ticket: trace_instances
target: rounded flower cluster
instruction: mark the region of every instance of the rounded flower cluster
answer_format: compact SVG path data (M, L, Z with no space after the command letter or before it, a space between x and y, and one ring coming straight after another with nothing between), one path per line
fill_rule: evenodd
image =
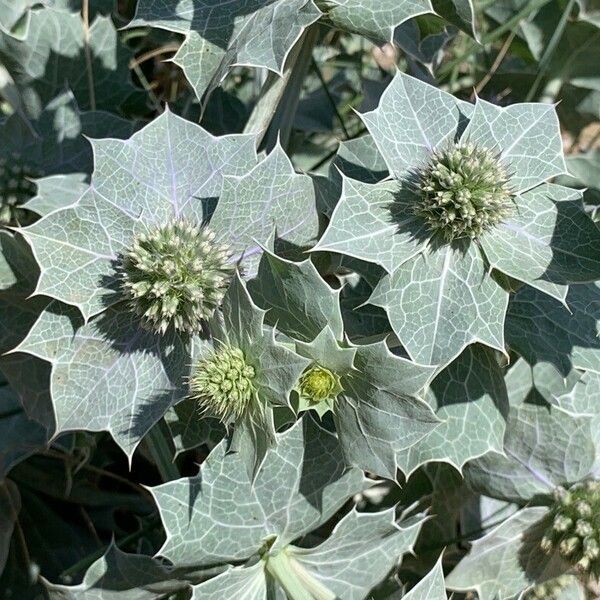
M190 397L198 402L201 411L220 418L224 422L241 416L247 411L256 393L254 382L256 372L254 367L247 363L243 353L239 348L229 347L223 347L211 356L197 363L190 378Z
M323 401L333 399L342 391L339 377L327 369L321 366L315 365L307 369L300 378L298 386L298 391L301 397L310 404L317 404Z
M555 501L552 511L553 522L544 535L541 541L541 546L544 551L549 553L557 549L560 555L571 564L576 565L582 572L600 574L600 482L591 480L576 484L568 490L559 488L555 494Z
M502 221L510 212L512 207L511 194L508 182L508 175L496 154L490 150L468 143L455 145L447 149L434 153L427 166L418 172L417 186L420 199L416 207L416 213L426 221L432 231L441 233L447 242L462 238L475 239Z
M567 574L565 574L535 586L535 587L525 595L526 600L556 600L565 589L574 581L574 576Z
M164 333L171 325L178 331L189 334L197 333L202 328L202 322L209 318L220 305L235 268L229 261L231 254L227 246L216 243L214 232L182 220L178 220L155 229L149 233L137 235L131 246L122 256L120 268L122 277L121 288L135 313L142 317L142 322L158 333Z
M20 207L36 194L36 184L28 178L42 177L42 173L30 165L21 162L16 154L12 159L0 158L0 225L14 225L23 224L25 215L23 211Z

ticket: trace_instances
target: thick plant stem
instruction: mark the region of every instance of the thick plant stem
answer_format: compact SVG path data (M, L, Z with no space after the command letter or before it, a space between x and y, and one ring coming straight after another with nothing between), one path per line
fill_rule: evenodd
M270 151L275 145L278 139L284 147L288 144L300 96L302 84L312 61L312 53L319 34L318 24L314 24L307 29L289 53L284 66L282 77L270 71L262 88L260 97L255 106L244 129L244 133L258 133L259 144L263 144L266 150Z
M284 590L289 600L336 600L336 595L320 583L301 566L294 558L289 556L285 550L271 555L266 558L266 564L267 570L274 578Z
M145 444L155 463L164 482L180 478L179 470L173 461L171 448L168 442L167 435L167 426L161 419L148 433L144 439Z

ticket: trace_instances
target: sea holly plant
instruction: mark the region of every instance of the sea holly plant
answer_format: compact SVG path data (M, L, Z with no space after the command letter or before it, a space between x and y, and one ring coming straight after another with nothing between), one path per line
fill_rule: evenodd
M280 148L258 162L252 135L214 138L199 127L168 112L126 141L112 139L94 141L95 167L91 187L72 205L52 211L35 224L21 230L42 269L35 292L65 302L48 307L18 350L54 363L52 394L60 430L81 427L86 420L71 409L81 401L73 386L85 388L109 411L88 407L91 430L109 429L129 455L143 435L176 399L185 396L182 384L189 369L194 337L207 338L206 322L217 309L236 267L249 276L262 249L258 242L268 243L274 228L281 240L306 247L317 233L317 218L310 179L296 174ZM243 221L236 218L240 196L252 201ZM62 344L58 355L54 346L64 334L71 338L68 345ZM77 307L85 322L65 305ZM65 387L64 369L71 373Z
M447 364L467 345L477 341L504 351L504 324L509 294L494 280L492 269L532 286L562 301L570 283L594 280L598 275L598 230L584 212L578 192L545 182L566 171L556 115L552 106L525 104L500 108L478 98L473 106L399 72L382 96L378 108L361 116L390 171L390 180L372 186L344 177L342 196L332 216L330 225L315 248L348 255L383 266L387 272L368 301L385 309L396 334L411 357L427 364Z
M600 576L600 299L598 11L593 2L558 0L515 2L446 0L0 0L0 600L173 600L239 598L250 600L590 600L598 596Z

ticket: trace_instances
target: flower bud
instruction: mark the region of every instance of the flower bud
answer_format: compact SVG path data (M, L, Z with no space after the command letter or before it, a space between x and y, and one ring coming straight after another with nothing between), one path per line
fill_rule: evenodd
M218 418L225 422L233 418L241 417L248 409L252 401L256 396L254 381L256 374L255 368L247 363L243 353L239 348L229 347L223 347L209 357L199 361L194 367L189 381L190 397L197 401L201 411Z
M314 405L326 400L332 400L336 398L342 390L339 377L328 369L315 365L308 368L299 379L298 392L301 398L305 400L310 405Z

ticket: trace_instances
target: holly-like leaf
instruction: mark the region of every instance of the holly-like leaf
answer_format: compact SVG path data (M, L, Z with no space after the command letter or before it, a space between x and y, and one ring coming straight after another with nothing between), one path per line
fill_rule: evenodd
M97 111L81 112L71 92L65 92L51 99L37 118L27 122L15 113L0 124L0 157L12 164L20 165L25 163L28 167L30 178L71 173L89 173L92 169L92 150L90 144L84 137L104 137L125 138L135 130L135 124L105 112Z
M296 174L290 160L278 144L275 149L260 163L240 176L231 175L224 178L222 192L210 223L213 230L225 236L237 259L244 261L245 272L248 276L255 273L263 248L275 232L277 242L300 249L305 249L314 243L318 234L318 219L315 194L311 179L305 175Z
M479 345L472 345L434 379L426 399L442 423L421 439L398 456L398 462L403 472L410 473L420 465L431 461L445 461L460 470L467 461L490 452L502 453L506 416L508 412L508 402L505 384L496 357L492 351Z
M74 204L83 194L88 189L89 185L88 177L86 173L74 173L65 175L57 175L46 177L36 180L37 188L37 194L27 204L27 210L32 211L41 216L45 216L55 210Z
M328 590L334 593L336 598L342 598L350 600L360 600L399 563L403 554L411 552L423 522L422 518L407 519L398 523L394 521L394 508L374 513L360 513L353 511L340 521L325 542L315 548L295 548L290 551L291 556Z
M447 600L441 556L432 570L414 587L403 598L406 600Z
M113 266L120 252L130 244L135 234L170 219L186 217L200 224L208 217L208 205L220 194L224 174L243 173L256 163L253 136L231 136L216 139L201 128L167 112L126 141L111 139L93 141L95 165L91 188L75 204L51 213L23 232L33 248L42 272L37 287L37 292L77 306L87 319L121 298L113 292L117 275Z
M314 339L325 327L329 327L336 339L342 339L344 330L339 303L339 290L335 291L322 279L313 263L309 260L298 263L287 261L269 252L265 252L260 261L257 277L249 283L248 287L254 299L260 307L266 310L266 322L295 340L308 342Z
M254 371L252 382L255 392L254 400L260 406L251 406L241 417L236 418L231 443L231 450L239 453L241 459L245 464L250 477L254 478L265 457L267 450L276 443L272 407L290 405L289 396L303 370L308 366L309 361L276 341L274 337L274 331L264 327L265 312L254 303L241 279L236 275L225 296L222 307L222 314L217 315L212 324L211 329L217 342L217 348L223 345L241 350L246 364L252 367Z
M398 464L397 453L409 448L440 424L431 410L421 398L420 394L431 378L434 368L416 364L392 354L384 342L359 346L341 346L335 339L330 329L326 327L312 343L297 343L298 352L337 376L342 390L331 403L336 428L344 454L348 463L388 478L395 479Z
M539 543L546 526L544 519L548 510L543 507L531 507L520 510L486 535L473 543L471 550L446 578L446 584L449 589L460 591L476 590L481 600L508 600L514 598L537 583L553 577L565 570L563 563L555 554L549 556L540 550Z
M22 41L9 35L0 33L0 57L21 93L28 114L33 117L38 116L43 106L68 86L73 92L80 107L86 110L102 109L113 111L140 104L146 95L131 83L129 67L130 52L120 44L117 32L109 17L99 16L91 23L88 45L84 25L81 14L53 8L38 8L30 11L28 32Z
M394 30L399 25L408 20L420 15L431 13L437 14L474 36L474 9L470 0L322 0L318 5L322 5L326 11L327 19L338 28L348 31L359 33L380 43L391 42Z
M490 453L469 463L465 468L465 476L471 486L484 494L501 499L519 502L526 502L537 496L551 494L556 487L582 480L590 474L598 457L593 433L594 421L588 416L573 416L560 409L546 404L533 386L523 402L522 382L519 371L513 379L510 370L506 378L511 406L507 422L503 453ZM516 403L513 407L513 387L516 383ZM557 391L558 396L564 389L562 384Z
M183 70L199 99L208 90L212 90L235 64L267 68L280 75L287 55L306 27L317 21L322 14L311 0L234 0L223 13L220 0L187 0L176 5L169 5L159 0L140 0L137 5L136 15L129 27L144 26L148 25L184 34L187 38L173 59Z
M80 584L73 586L53 584L42 577L42 582L51 600L159 600L171 593L188 590L191 588L186 571L171 569L150 556L127 554L123 552L113 543L102 557L90 566Z
M491 265L503 273L525 282L563 302L568 291L566 283L588 282L600 277L600 260L597 249L600 245L600 231L583 210L581 195L578 191L551 184L544 184L515 198L515 213L511 218L491 231L481 241L485 254Z
M432 247L427 252L404 264L390 275L383 278L374 291L369 302L384 309L388 315L391 325L409 354L414 360L427 364L447 364L460 354L467 345L478 341L498 350L504 349L504 318L508 302L508 294L486 275L486 268L476 247L469 245L456 246L445 245L438 248Z
M478 99L475 107L410 76L398 73L381 97L378 108L361 115L393 179L376 185L343 179L342 193L325 233L314 249L337 252L378 264L388 272L376 288L369 302L385 309L393 329L410 356L421 363L447 365L468 345L477 341L502 351L504 347L504 324L508 295L490 276L490 264L503 274L523 280L562 300L568 284L597 278L600 268L594 249L600 244L600 233L583 210L576 193L544 182L566 171L556 113L552 105L518 104L503 109ZM445 242L416 209L422 200L414 178L432 157L456 142L493 152L508 172L508 181L515 204L500 224L478 234L478 240L461 239Z
M101 317L83 326L80 314L73 308L53 302L40 316L25 339L14 351L32 355L50 363L52 367L50 389L56 421L56 433L77 430L108 431L130 459L141 438L161 418L168 407L181 397L184 377L189 367L189 350L175 334L159 337L140 328L136 319L126 312L110 309Z
M526 287L518 291L510 303L507 315L506 328L506 342L532 365L541 362L550 362L565 376L574 368L600 372L600 289L597 283L570 286L565 302L566 306L536 290Z
M0 31L5 34L9 34L22 40L26 36L29 25L29 9L34 6L41 4L41 0L0 0Z
M227 453L226 442L219 444L204 463L198 476L170 482L151 489L158 506L168 538L159 553L179 566L185 565L198 567L243 560L259 552L264 541L276 535L273 547L281 548L324 523L352 494L364 488L363 474L357 469L347 469L336 437L321 429L308 418L298 422L286 432L278 435L278 444L269 450L253 485L240 455Z

